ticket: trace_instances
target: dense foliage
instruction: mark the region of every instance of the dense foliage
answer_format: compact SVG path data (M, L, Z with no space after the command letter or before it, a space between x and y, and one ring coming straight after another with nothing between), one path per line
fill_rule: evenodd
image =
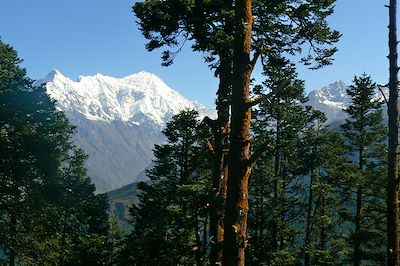
M269 65L270 54L279 53L285 56L302 55L302 62L316 69L331 63L332 56L337 50L332 45L337 42L340 34L328 26L326 19L332 13L335 0L317 1L253 1L249 0L203 1L177 1L173 0L161 1L146 0L135 4L133 9L139 20L140 29L148 42L146 46L149 51L159 48L165 48L162 57L164 65L170 65L175 55L188 40L193 50L203 52L205 60L211 67L216 69L215 73L219 78L216 106L218 117L210 126L214 131L214 175L211 191L215 191L215 200L210 203L216 212L211 218L212 234L218 245L223 245L224 256L218 248L212 246L213 251L210 255L211 264L219 263L244 265L244 251L247 240L248 201L249 177L259 153L250 154L250 139L251 107L259 102L250 98L250 84L252 72L258 60L264 65ZM224 208L220 208L214 203L217 199L225 202ZM302 53L303 49L307 49L308 53Z
M351 103L345 110L348 116L345 122L342 126L342 131L348 147L348 153L352 157L357 170L353 173L355 177L349 185L348 190L353 192L353 210L349 222L353 223L353 232L351 236L351 241L353 245L353 257L356 265L364 263L381 265L385 263L385 236L384 226L386 222L385 211L386 211L385 200L385 167L386 163L385 152L385 143L387 131L383 123L383 119L382 102L374 98L376 91L376 85L368 75L364 74L359 77L354 77L353 84L347 89L347 93L351 98Z
M126 253L130 255L127 262L136 265L206 265L205 257L208 243L208 229L207 202L210 173L206 151L204 147L202 138L206 133L200 124L197 112L193 111L184 111L172 118L163 131L167 141L162 145L156 145L154 151L155 159L153 168L147 172L150 182L142 182L138 184L140 203L131 207L131 212L134 229L129 236L128 249Z
M390 219L385 216L387 195L385 190L386 136L381 102L375 99L376 85L367 74L355 78L347 92L351 101L346 111L347 117L339 129L328 125L324 114L308 106L304 91L304 82L298 78L292 57L301 54L303 63L317 69L330 63L340 34L329 28L326 19L333 11L334 0L238 1L220 1L146 0L135 4L134 9L144 36L149 40L146 48L150 51L162 47L177 48L177 51L165 50L162 57L164 65L170 65L182 45L189 41L194 51L202 51L220 82L217 94L217 120L206 118L201 122L197 111L185 110L174 116L163 131L165 143L154 147L153 168L147 171L148 181L138 183L138 202L130 207L131 229L125 236L117 219L108 215L108 199L103 195L96 195L84 166L86 155L70 141L74 128L41 86L35 86L20 66L21 60L10 46L0 42L0 264L23 265L242 265L385 265L387 242L384 228ZM251 74L258 60L262 63L265 80L260 86L251 83ZM303 48L309 48L308 53L302 54Z
M86 155L72 143L71 138L75 128L70 125L64 114L56 109L54 101L50 99L43 87L34 87L32 81L26 75L26 71L18 65L22 62L11 46L0 42L0 197L0 248L9 265L71 265L82 264L99 265L108 261L105 245L108 231L108 199L103 195L94 195L95 188L87 175L84 166Z
M373 120L364 121L363 125L370 125L360 131L357 115L349 115L341 130L327 126L325 115L306 105L303 82L298 79L293 64L281 57L275 56L274 65L264 69L267 78L263 84L255 87L255 91L269 94L271 100L260 104L255 110L252 132L255 144L267 144L272 147L263 154L255 166L250 185L249 239L246 250L246 265L345 265L355 262L357 236L360 244L360 262L370 265L383 265L385 260L384 209L384 185L382 181L385 166L383 141L385 140L381 104L372 98L375 87L370 78L365 75L356 78L348 91L351 101L347 111L365 108L362 112L353 111ZM138 184L140 202L131 209L132 221L135 228L126 240L125 263L139 265L206 265L213 238L209 235L210 199L207 195L209 180L207 158L201 142L207 139L204 134L197 131L199 125L193 112L184 111L173 119L164 132L167 138L167 144L155 146L155 167L147 173L151 181ZM360 140L368 140L362 150L364 167L360 168L357 146ZM358 214L358 190L362 187L362 214ZM291 78L291 85L284 87L279 85ZM192 177L188 178L186 169L191 169ZM366 106L359 106L360 96ZM356 222L361 224L358 234ZM350 134L361 136L348 138Z

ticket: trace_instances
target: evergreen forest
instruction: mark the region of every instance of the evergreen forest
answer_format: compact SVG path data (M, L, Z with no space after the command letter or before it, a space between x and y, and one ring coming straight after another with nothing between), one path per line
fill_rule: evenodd
M201 117L197 111L186 109L173 116L162 131L166 142L154 146L153 168L146 170L147 180L136 184L137 201L129 207L129 221L121 221L110 203L107 194L97 194L85 167L86 153L71 140L77 130L46 92L45 84L38 86L29 78L15 49L0 39L0 265L56 265L215 266L379 265L400 266L400 195L398 163L398 133L399 123L396 18L396 0L388 0L389 28L387 85L377 84L368 73L356 74L346 92L351 102L344 110L347 118L338 125L329 123L324 113L308 105L304 81L299 78L296 67L298 61L316 71L332 63L341 34L328 24L328 18L334 12L335 0L280 0L274 1L252 0L144 0L133 3L132 11L138 20L137 25L147 41L147 51L162 49L161 65L170 66L183 45L189 45L192 52L200 52L218 82L215 98L216 117ZM256 65L261 68L263 80L255 80L253 76ZM380 90L382 94L378 101L375 93ZM390 92L384 95L383 87Z

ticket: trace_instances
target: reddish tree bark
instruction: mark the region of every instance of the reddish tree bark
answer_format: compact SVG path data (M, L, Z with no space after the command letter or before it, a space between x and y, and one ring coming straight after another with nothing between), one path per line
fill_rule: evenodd
M227 162L229 146L228 142L229 126L229 109L230 107L229 100L231 84L230 80L231 76L231 64L230 60L227 62L221 60L219 79L220 80L219 87L217 94L218 96L216 105L217 107L217 119L212 127L214 138L213 178L212 191L212 199L210 209L210 236L211 240L210 259L210 265L221 265L222 261L222 256L224 233L225 204L228 173L228 160Z
M239 0L235 2L235 33L233 63L233 78L231 108L231 123L229 161L229 172L228 176L225 221L223 260L223 265L230 266L238 265L243 266L245 262L245 249L247 240L248 195L249 197L248 186L249 178L251 170L250 157L250 135L251 107L249 103L249 89L251 73L253 69L254 65L250 59L251 47L252 25L253 21L251 0Z

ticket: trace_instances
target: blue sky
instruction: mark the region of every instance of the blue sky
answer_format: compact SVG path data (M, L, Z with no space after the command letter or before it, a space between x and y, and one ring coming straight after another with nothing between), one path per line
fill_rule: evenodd
M24 61L23 65L34 80L44 77L54 68L58 69L65 75L75 80L80 75L93 75L97 73L118 77L122 77L142 70L154 73L162 78L167 84L187 97L211 107L213 105L218 82L202 59L201 54L191 52L189 48L182 51L175 60L175 64L167 68L160 66L160 52L149 53L144 49L145 40L138 30L131 8L135 1L129 0L0 0L0 35L3 41L14 46ZM388 10L384 6L389 0L337 0L335 13L329 20L332 27L340 31L343 35L338 45L339 51L336 55L333 65L320 70L312 71L299 65L299 77L305 80L307 92L338 80L350 83L354 75L358 75L364 72L371 75L375 81L382 84L387 83L388 76L387 45Z

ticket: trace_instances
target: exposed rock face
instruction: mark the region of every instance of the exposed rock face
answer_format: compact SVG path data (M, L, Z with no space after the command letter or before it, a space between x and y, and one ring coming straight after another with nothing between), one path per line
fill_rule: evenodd
M199 104L191 101L167 86L160 78L150 73L142 72L122 78L115 78L98 74L94 76L80 77L77 81L73 81L56 70L52 70L44 79L36 81L37 84L46 84L47 91L51 97L57 101L57 106L66 113L72 124L77 125L77 133L74 137L74 141L80 148L84 149L89 156L87 163L88 172L97 188L97 192L106 192L123 186L143 178L143 170L150 165L152 158L152 150L155 143L161 143L163 139L161 131L165 124L174 115L185 109L197 109L201 116L214 115L213 111L205 108Z

